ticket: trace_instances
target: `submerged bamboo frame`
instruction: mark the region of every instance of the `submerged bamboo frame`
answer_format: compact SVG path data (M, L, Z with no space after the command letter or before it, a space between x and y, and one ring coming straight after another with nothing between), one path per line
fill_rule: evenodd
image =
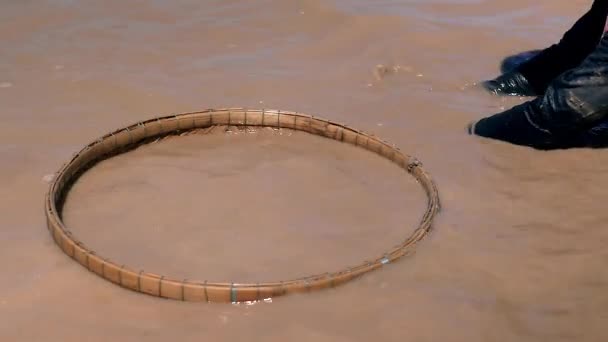
M154 296L185 301L230 302L256 301L291 293L299 293L335 287L394 261L411 252L415 246L431 229L432 220L440 209L439 195L435 183L416 158L403 154L398 148L371 135L335 122L298 113L275 110L229 108L225 109L209 109L203 111L166 116L143 121L110 133L87 145L60 169L50 186L45 202L45 208L48 228L55 242L65 253L86 268L107 280L131 290ZM380 257L337 271L278 282L258 283L220 283L207 281L179 280L131 268L102 257L76 238L62 221L62 210L67 192L82 173L98 162L157 138L214 126L251 126L293 129L351 144L371 151L393 162L416 178L427 194L427 207L417 229L410 236Z

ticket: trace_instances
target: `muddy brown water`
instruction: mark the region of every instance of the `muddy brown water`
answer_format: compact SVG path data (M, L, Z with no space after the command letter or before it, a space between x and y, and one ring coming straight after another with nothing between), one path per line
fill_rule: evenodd
M391 162L363 149L305 133L282 129L262 128L238 129L234 127L217 127L209 132L167 138L99 163L76 182L69 195L64 210L64 220L73 233L99 254L128 265L181 279L244 283L273 282L344 269L379 257L412 234L426 208L425 192L412 176Z
M0 2L0 172L2 188L0 226L0 341L161 341L166 339L232 341L605 341L608 337L607 213L608 155L605 151L576 150L545 153L465 136L465 123L521 102L519 98L502 99L480 92L472 83L496 75L501 57L518 51L546 46L557 40L591 2L467 0L351 1L116 1L93 2L47 0ZM300 296L289 296L253 305L199 304L162 300L126 291L84 270L55 246L44 226L43 199L48 184L43 180L85 144L110 130L161 114L227 106L261 107L294 110L325 117L377 134L420 158L439 185L443 208L432 233L410 257L339 288ZM81 237L100 251L160 271L186 276L198 272L214 277L282 278L334 267L372 255L413 227L424 205L424 194L408 176L364 152L305 135L250 134L187 138L164 142L109 161L85 176L71 197L65 217ZM233 205L247 201L246 211Z

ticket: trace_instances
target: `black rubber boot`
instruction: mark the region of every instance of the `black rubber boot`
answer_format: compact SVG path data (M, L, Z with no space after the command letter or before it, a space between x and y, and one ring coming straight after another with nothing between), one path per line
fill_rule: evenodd
M527 96L535 96L537 95L531 87L527 79L522 74L517 71L512 71L498 77L495 79L483 82L482 86L487 90L498 95Z
M530 119L533 115L533 111L538 110L533 102L527 102L500 113L499 113L472 123L468 127L469 134L503 141L518 145L527 146L539 149L551 149L557 147L556 139L549 131L539 126Z

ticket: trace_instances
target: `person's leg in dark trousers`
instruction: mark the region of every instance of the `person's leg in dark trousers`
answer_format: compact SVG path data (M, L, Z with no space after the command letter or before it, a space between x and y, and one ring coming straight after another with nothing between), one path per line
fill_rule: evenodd
M526 56L526 61L521 61L523 56L517 56L520 64L496 78L482 83L486 89L497 94L505 95L538 96L543 94L551 81L562 73L579 65L597 46L603 35L608 14L608 0L594 0L591 7L563 36L559 42L531 56Z
M563 73L550 83L543 96L514 107L509 110L483 119L469 125L469 132L476 135L540 149L556 149L576 147L600 147L608 145L608 37L604 37L595 51L588 56L579 66Z
M507 57L503 59L500 65L500 70L502 74L506 74L510 72L514 71L521 67L524 64L542 52L542 50L529 50L531 51L526 51L515 54Z

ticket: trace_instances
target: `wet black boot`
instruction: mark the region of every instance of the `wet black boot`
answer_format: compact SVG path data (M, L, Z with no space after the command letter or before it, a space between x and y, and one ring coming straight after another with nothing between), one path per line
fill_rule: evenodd
M487 90L498 95L528 96L535 96L537 95L530 85L526 77L518 71L511 71L500 76L495 79L483 82L482 86Z
M531 101L514 107L506 111L491 116L469 124L468 128L469 134L503 141L518 145L528 146L538 149L548 149L555 148L557 144L554 136L548 130L541 127L531 119L536 116L535 111L538 111L537 105Z

